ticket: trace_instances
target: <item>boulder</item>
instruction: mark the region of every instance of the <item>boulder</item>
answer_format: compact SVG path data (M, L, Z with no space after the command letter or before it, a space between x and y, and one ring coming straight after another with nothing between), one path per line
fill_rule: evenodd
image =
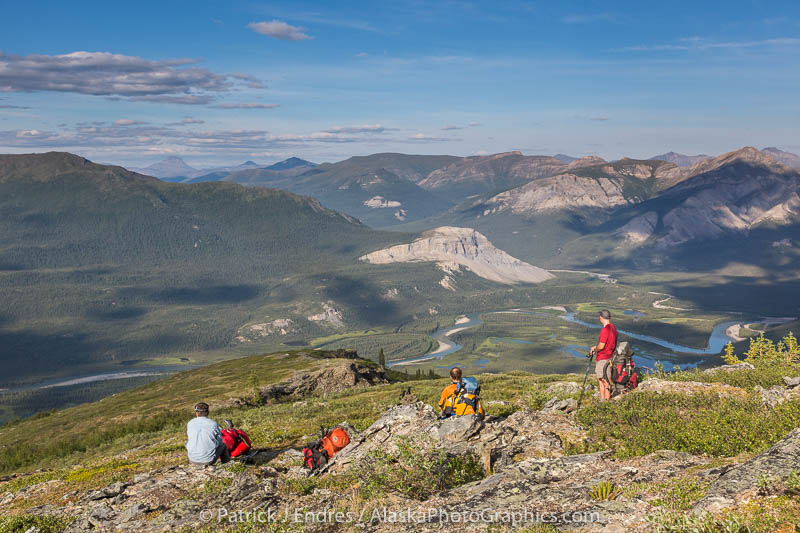
M577 383L568 381L566 382L554 382L547 387L544 392L549 395L560 394L564 395L579 394L581 393L581 385ZM594 388L592 384L588 383L587 384L586 390L590 390Z
M789 388L776 385L769 389L765 389L759 386L754 387L755 392L759 394L764 404L772 409L788 400L800 397L800 388Z
M783 377L783 380L786 387L790 388L794 388L800 386L800 377Z
M97 500L113 498L123 493L130 483L117 482L113 484L101 489L87 492L84 498L87 500Z
M457 442L465 441L478 433L484 426L482 420L478 417L474 415L464 415L466 416L451 417L438 424L438 440Z
M569 413L577 409L577 401L573 399L558 400L557 398L553 398L544 405L541 411L547 413Z

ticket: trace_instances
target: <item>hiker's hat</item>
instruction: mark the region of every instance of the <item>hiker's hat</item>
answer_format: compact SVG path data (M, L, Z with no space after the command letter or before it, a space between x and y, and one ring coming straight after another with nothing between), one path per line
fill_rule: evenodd
M209 406L207 403L203 402L199 402L194 406L194 410L197 412L208 412L209 410Z
M608 320L611 318L611 314L609 310L605 309L599 312L599 316L607 320Z

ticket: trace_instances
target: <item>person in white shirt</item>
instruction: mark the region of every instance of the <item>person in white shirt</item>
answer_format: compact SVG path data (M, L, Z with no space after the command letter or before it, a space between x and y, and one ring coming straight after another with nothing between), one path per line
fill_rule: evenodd
M194 406L195 416L187 425L187 434L188 440L186 444L188 458L191 463L201 465L214 465L219 459L223 465L230 460L230 454L222 438L221 428L216 422L208 418L209 408L208 403L200 402Z

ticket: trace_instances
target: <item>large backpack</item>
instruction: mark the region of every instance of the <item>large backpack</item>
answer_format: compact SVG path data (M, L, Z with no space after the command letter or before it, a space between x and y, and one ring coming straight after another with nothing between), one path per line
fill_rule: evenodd
M618 343L614 352L611 363L611 379L614 386L614 395L623 394L638 387L638 371L633 360L634 353L630 345L626 340Z
M485 414L480 400L480 387L476 378L472 377L467 377L462 379L457 386L453 396L453 415L458 416L473 414L482 418Z
M329 430L322 428L320 433L321 437L319 440L309 443L303 449L303 466L313 471L325 466L334 455L340 451L350 443L350 436L344 428L338 426Z

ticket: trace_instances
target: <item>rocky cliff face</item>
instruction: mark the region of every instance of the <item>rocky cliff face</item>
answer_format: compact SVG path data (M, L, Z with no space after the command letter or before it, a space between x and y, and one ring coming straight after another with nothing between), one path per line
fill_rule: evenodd
M519 260L496 248L485 236L471 228L440 227L424 233L420 238L408 244L398 245L364 255L360 260L375 264L385 264L401 262L436 262L439 267L448 274L463 267L483 278L505 284L528 283L537 283L554 277L546 271Z
M484 216L506 210L518 214L553 211L562 209L591 207L604 208L628 204L623 194L623 184L606 178L593 178L578 176L574 174L562 174L557 176L540 179L517 188L499 194L486 201L482 214Z
M540 178L492 197L482 205L478 202L474 207L483 216L508 210L516 214L530 214L568 209L597 208L611 208L640 202L649 198L663 187L662 173L678 167L663 162L641 161L626 158L610 164L597 157L587 157L571 162L566 171L550 177Z

